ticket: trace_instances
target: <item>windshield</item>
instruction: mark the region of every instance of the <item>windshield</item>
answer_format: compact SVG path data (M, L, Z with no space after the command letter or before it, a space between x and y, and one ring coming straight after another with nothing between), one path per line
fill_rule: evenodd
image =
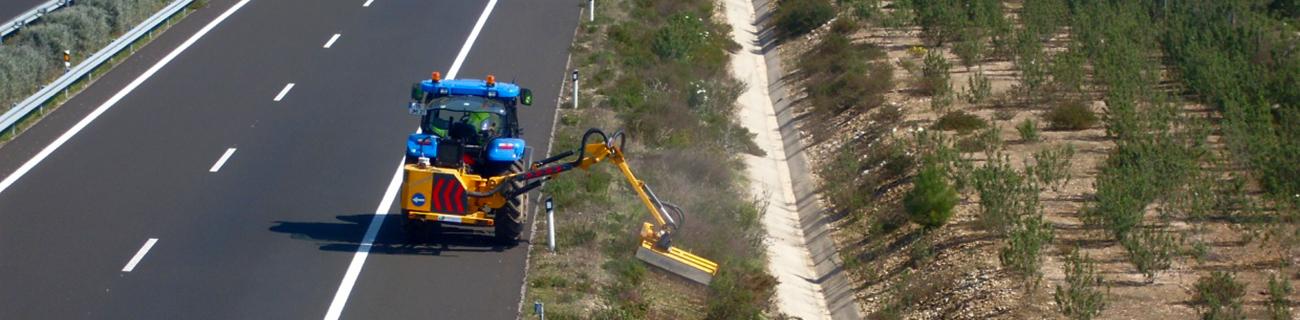
M504 113L504 105L501 101L494 99L476 96L452 96L435 99L430 101L427 107L429 111L440 110L449 110L479 112L487 112L500 114Z
M443 137L448 137L459 134L472 135L482 138L494 137L502 133L504 126L505 109L503 104L495 99L473 96L453 96L432 100L428 105L428 111L422 122L423 132L436 134Z

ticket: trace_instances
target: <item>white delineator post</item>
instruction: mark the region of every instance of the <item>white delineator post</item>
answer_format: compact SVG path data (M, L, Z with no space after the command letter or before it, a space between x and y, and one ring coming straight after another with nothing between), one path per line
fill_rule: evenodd
M578 83L579 73L577 69L575 69L572 74L573 88L573 103L574 109L578 109L578 96L579 92Z
M594 4L594 0L589 0L589 22L594 22L594 13L595 9Z
M547 214L548 243L548 247L551 253L555 253L555 231L553 215L553 205L552 198L548 197L545 201L545 206Z

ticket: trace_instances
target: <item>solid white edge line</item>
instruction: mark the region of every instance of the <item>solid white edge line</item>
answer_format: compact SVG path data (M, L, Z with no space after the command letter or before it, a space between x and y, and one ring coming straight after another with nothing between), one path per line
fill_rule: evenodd
M330 306L324 319L335 320L339 318L371 249L374 240L395 198L402 180L403 166L401 162L389 184L364 236L347 270L340 286Z
M324 44L323 48L330 48L341 35L342 34L335 34Z
M448 72L446 79L455 79L462 64L485 23L496 4L498 0L490 0L481 16L480 16L471 32L467 41L461 49Z
M348 299L367 257L380 226L387 215L388 208L392 205L401 182L403 165L399 164L398 169L383 196L369 227L348 268L324 319L329 320L338 320ZM447 79L453 79L498 0L490 0L484 11L475 25L448 73Z
M363 7L367 7L375 0L367 0L363 5Z
M210 168L210 172L217 172L223 165L233 154L236 150L236 148L229 148L217 162Z
M530 272L531 255L533 247L536 243L531 239L536 235L537 227L537 218L539 209L535 204L542 199L539 195L539 199L533 199L532 214L533 219L530 225L529 239L526 254L524 272L524 281L520 288L520 300L517 305L517 312L521 314L524 312L524 299L527 287L531 276ZM561 78L560 92L557 97L555 110L553 112L553 119L551 131L548 138L548 147L545 156L551 156L552 149L554 145L555 130L557 126L559 117L558 113L560 110L559 106L565 95L563 88L569 81L568 75L564 74ZM572 57L571 51L566 57L565 70L570 70ZM574 37L576 38L581 27L580 22L574 31ZM582 12L580 9L577 20L581 21L582 16ZM543 191L538 191L540 195Z
M158 240L157 238L150 238L139 250L134 256L122 270L122 272L131 272L142 259L154 245Z
M242 0L204 27L117 93L102 104L15 171L0 182L0 194L52 153L141 84L212 29L250 1L251 0Z
M295 85L294 83L288 83L279 93L273 100L274 101L281 101L287 94Z

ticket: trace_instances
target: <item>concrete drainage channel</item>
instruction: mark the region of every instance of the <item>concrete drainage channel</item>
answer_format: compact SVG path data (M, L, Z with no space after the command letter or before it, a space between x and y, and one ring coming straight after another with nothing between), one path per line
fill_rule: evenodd
M766 241L770 272L779 280L776 297L779 311L802 319L861 319L866 318L856 301L851 281L841 272L842 264L828 225L829 221L818 200L814 183L797 126L793 125L794 115L786 95L786 84L781 81L782 71L779 54L775 50L775 37L762 29L763 21L755 21L759 17L769 17L774 0L725 0L725 13L733 29L732 36L743 48L732 57L731 67L736 77L749 84L749 88L739 98L741 123L755 133L755 142L768 153L765 157L746 156L752 195L757 199L767 199L763 223L768 235Z

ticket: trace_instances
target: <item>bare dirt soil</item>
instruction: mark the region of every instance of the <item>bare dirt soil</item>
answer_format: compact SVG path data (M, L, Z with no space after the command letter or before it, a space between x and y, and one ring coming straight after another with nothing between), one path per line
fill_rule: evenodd
M1001 267L997 252L1006 243L977 224L978 205L972 195L964 194L951 223L936 230L929 244L918 242L920 228L910 224L888 233L872 232L870 215L903 211L899 200L909 187L894 188L871 205L865 218L845 213L835 224L836 241L856 284L858 301L875 318L937 319L1062 318L1053 299L1053 289L1064 280L1063 255L1075 249L1092 257L1109 288L1108 305L1098 319L1193 319L1201 316L1192 303L1192 287L1198 278L1213 271L1237 271L1237 281L1247 284L1243 306L1249 318L1267 318L1268 283L1271 274L1300 279L1294 268L1279 267L1279 260L1294 266L1298 258L1259 239L1257 230L1245 230L1226 221L1209 221L1209 232L1202 235L1210 247L1204 263L1182 254L1175 258L1171 268L1158 274L1150 284L1129 261L1127 251L1103 231L1084 225L1080 213L1094 192L1093 181L1114 145L1101 126L1079 131L1042 131L1039 142L1022 142L1014 126L1024 119L1039 117L1048 107L1016 103L1013 98L1020 75L1007 60L986 60L969 69L955 65L951 72L954 91L962 94L973 71L980 70L992 80L993 102L972 105L958 99L949 110L963 110L979 116L1001 129L1005 151L1017 168L1035 152L1044 148L1072 144L1077 151L1071 162L1072 179L1060 190L1047 189L1040 194L1045 219L1055 225L1056 241L1044 251L1042 282L1030 285ZM915 94L909 88L910 75L897 62L911 58L906 49L923 45L917 28L899 30L868 26L854 36L854 42L874 44L888 52L888 58L895 67L896 89L887 95L887 104L903 109L903 121L890 125L895 133L890 139L906 139L910 132L927 129L939 115L930 108L930 97ZM846 124L824 140L808 138L825 123L800 122L813 168L829 165L837 151L869 125L870 114L844 113L828 122ZM827 29L827 25L811 34L779 44L784 66L793 66ZM790 67L785 74L791 88L802 88L800 72ZM1100 115L1106 111L1103 101L1091 101L1091 108ZM1205 107L1190 104L1184 109L1191 113L1206 113ZM993 120L998 112L1015 114L1010 120ZM891 304L908 303L902 312L891 311ZM980 166L982 153L967 153ZM931 255L923 264L914 263L917 256ZM1170 228L1177 230L1191 227L1175 222ZM806 94L795 91L790 98L799 100ZM796 108L810 109L805 99ZM959 61L953 54L947 53L949 61ZM1297 297L1290 297L1294 308Z

